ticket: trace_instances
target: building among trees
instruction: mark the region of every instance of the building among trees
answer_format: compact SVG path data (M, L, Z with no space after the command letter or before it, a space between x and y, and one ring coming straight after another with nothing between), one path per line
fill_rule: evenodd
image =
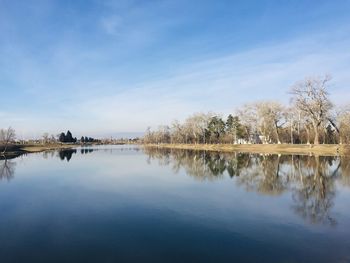
M144 138L144 143L190 143L194 144L203 143L228 143L239 144L248 143L255 144L259 143L266 144L279 144L283 143L296 144L345 144L350 144L350 105L346 107L335 106L329 97L328 88L331 79L329 75L319 77L309 77L295 83L290 89L291 101L291 105L284 105L275 101L260 101L246 104L236 110L234 115L230 114L226 120L217 114L209 113L198 113L189 117L182 123L176 121L170 126L160 126L158 130L152 131L149 127Z

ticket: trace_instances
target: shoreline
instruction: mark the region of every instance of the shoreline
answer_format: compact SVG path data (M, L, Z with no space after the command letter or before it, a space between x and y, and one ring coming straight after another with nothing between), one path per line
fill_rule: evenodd
M350 155L350 145L326 144L315 145L299 144L292 144L294 145L286 144L241 144L237 145L229 144L144 144L141 146L146 147L162 148L173 149L194 150L201 151L228 152L233 152L271 154L279 154L318 155L332 156L345 155Z
M237 145L229 144L140 144L140 146L145 147L175 149L201 151L224 152L239 152L246 153L269 154L287 154L331 156L346 155L350 156L350 145L326 144L315 145L299 144L289 145L291 144L241 144ZM24 154L35 153L54 150L75 148L81 146L80 144L50 144L44 145L10 145L7 152L4 155L0 154L0 159L11 159ZM0 145L0 151L2 150Z
M79 144L61 144L55 143L57 144L22 144L24 145L17 144L13 144L8 146L8 149L5 154L2 154L4 147L3 145L0 145L0 160L5 159L12 159L25 154L33 153L37 153L47 151L57 150L64 149L70 149L79 147L83 146L102 145L100 144L91 143ZM118 144L112 144L115 145L124 145L120 143L116 143Z
M47 151L63 149L69 149L77 147L81 145L73 144L31 144L33 145L28 144L29 145L9 145L7 150L5 154L1 154L2 148L4 146L0 146L0 159L10 159L15 158L24 154L35 153L37 153Z

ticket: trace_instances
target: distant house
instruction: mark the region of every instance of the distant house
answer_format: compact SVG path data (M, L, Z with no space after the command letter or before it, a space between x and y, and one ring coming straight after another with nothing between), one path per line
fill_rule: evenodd
M257 133L256 133L252 135L251 135L250 139L251 143L256 144L262 144L262 140L261 136Z

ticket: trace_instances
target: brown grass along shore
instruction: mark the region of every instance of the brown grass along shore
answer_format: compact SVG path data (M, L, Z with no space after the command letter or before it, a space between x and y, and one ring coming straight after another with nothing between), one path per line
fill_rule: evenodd
M332 156L341 155L350 155L350 145L324 144L317 145L295 144L242 144L238 145L222 144L143 144L144 147L151 147L175 149L199 150L222 152L236 152L255 153L278 154L299 154L306 155L304 154L323 155L328 155ZM7 151L3 157L10 158L18 156L22 154L40 152L51 150L75 148L80 145L75 144L37 144L33 145L9 145ZM0 144L0 154L2 151L2 147Z
M41 152L50 150L65 149L73 148L78 146L80 145L74 144L32 144L34 145L26 144L22 145L16 144L12 145L9 145L5 154L1 154L3 150L4 146L0 144L0 158L13 158L23 154L30 153Z
M323 155L329 155L333 156L338 155L350 155L350 145L324 144L317 145L295 144L243 144L237 145L223 144L144 144L144 147L154 147L163 148L178 149L201 150L221 152L238 152L255 153L278 154L299 154L306 155L304 154Z

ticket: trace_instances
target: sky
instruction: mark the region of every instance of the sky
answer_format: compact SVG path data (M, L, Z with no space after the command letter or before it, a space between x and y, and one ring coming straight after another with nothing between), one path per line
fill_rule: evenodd
M15 129L18 138L38 138L45 132L56 134L69 129L77 137L84 135L98 137L139 134L145 131L149 126L155 128L162 124L169 124L176 119L181 121L193 113L211 111L225 116L244 104L259 100L277 100L288 105L290 97L288 91L292 84L309 76L321 76L329 73L333 77L329 92L336 105L350 103L350 0L329 1L323 0L246 0L242 1L222 0L73 0L0 0L0 129L10 126Z

